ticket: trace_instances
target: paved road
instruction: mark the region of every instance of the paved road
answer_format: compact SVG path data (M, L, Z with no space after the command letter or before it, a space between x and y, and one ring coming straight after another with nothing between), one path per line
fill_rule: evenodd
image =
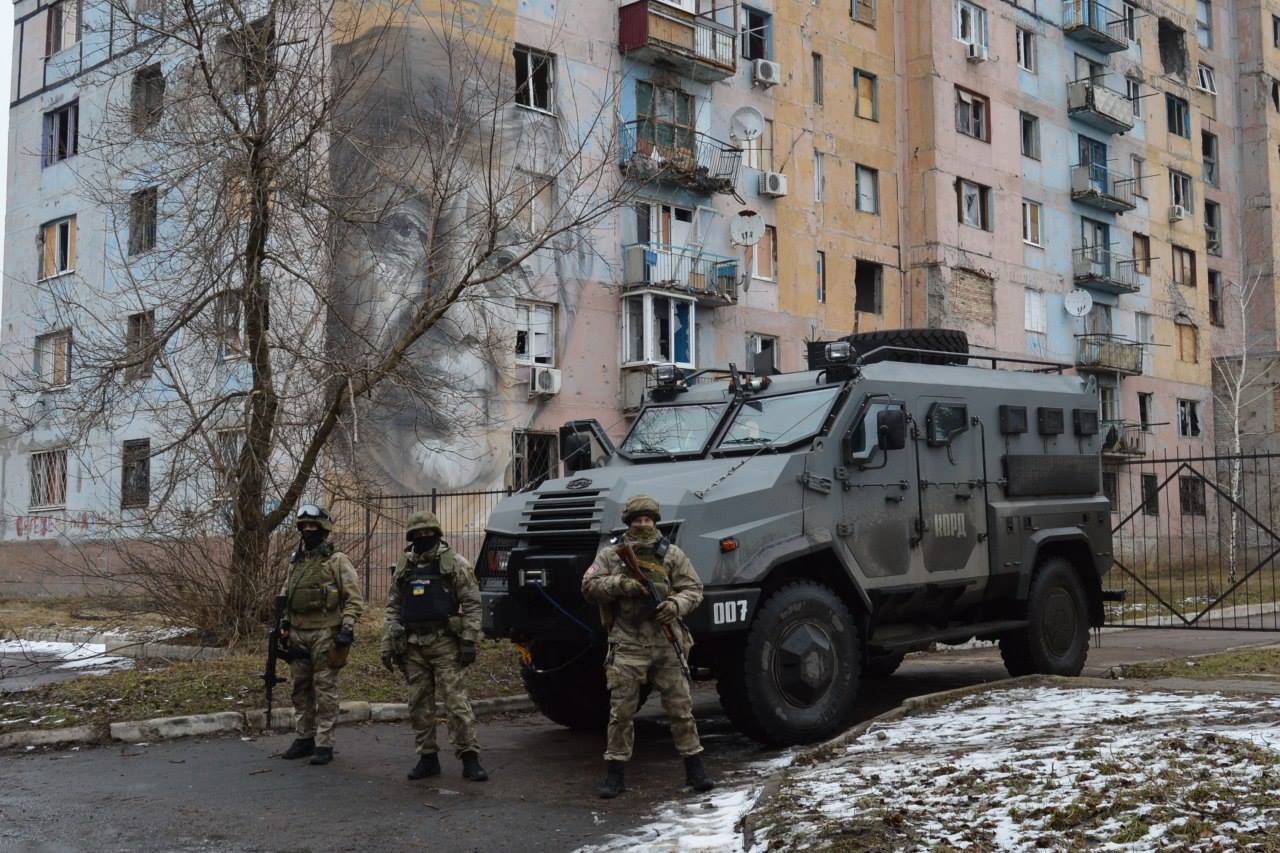
M369 725L339 729L338 760L326 769L286 763L274 757L288 744L288 736L242 740L227 738L3 756L0 789L0 849L129 851L392 850L561 852L638 826L657 804L681 795L682 772L653 702L638 727L636 759L627 771L631 793L607 806L593 795L601 769L601 737L569 732L530 714L481 724L484 761L494 777L487 784L463 783L456 762L445 759L446 776L436 784L408 783L402 775L413 762L410 733L405 725ZM912 657L895 677L868 687L858 709L861 720L881 712L910 696L1003 678L997 651L982 647ZM1103 674L1115 664L1280 641L1280 634L1234 634L1165 630L1106 633L1090 655L1087 674ZM720 714L712 690L699 690L697 708L712 770L730 783L744 778L746 764L774 755L736 734Z

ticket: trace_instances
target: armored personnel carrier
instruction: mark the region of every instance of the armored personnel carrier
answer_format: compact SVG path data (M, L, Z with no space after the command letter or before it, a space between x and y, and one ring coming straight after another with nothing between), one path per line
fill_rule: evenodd
M478 563L486 632L520 644L527 690L545 716L570 727L603 726L609 708L601 661L606 648L595 609L580 597L580 580L597 551L622 531L621 510L627 498L643 492L660 501L663 533L687 552L706 586L705 600L687 621L695 639L690 661L696 675L715 678L725 712L738 728L764 743L791 744L825 739L849 726L859 690L894 671L907 652L934 644L997 639L1009 673L1077 675L1085 663L1090 629L1103 621L1103 577L1111 565L1109 503L1101 493L1098 399L1091 379L1065 373L1066 365L969 354L962 333L907 329L810 345L810 370L776 375L687 375L669 365L657 366L648 400L617 447L595 421L572 422L560 430L566 475L505 499L491 515Z

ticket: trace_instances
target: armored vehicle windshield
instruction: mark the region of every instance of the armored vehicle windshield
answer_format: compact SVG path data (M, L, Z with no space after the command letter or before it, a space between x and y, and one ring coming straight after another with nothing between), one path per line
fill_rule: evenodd
M729 427L718 447L724 449L768 445L782 447L813 436L823 425L842 386L828 386L809 391L772 397L747 399L737 410Z
M652 406L645 408L620 446L621 453L630 458L643 459L649 457L668 458L675 455L702 454L713 433L728 407L726 403Z

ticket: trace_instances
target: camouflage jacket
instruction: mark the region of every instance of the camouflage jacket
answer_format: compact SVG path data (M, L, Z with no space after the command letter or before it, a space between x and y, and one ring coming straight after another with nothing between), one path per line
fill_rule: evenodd
M398 652L394 647L394 638L397 633L411 641L428 642L443 631L437 630L420 633L410 631L406 636L400 621L402 596L405 588L405 579L412 567L439 558L441 575L458 602L457 614L449 619L443 632L465 641L477 642L481 637L482 600L473 569L467 560L451 549L442 539L436 549L421 555L416 554L411 550L406 550L400 558L392 576L385 613L382 647L383 652Z
M653 606L647 599L627 596L622 590L622 582L627 576L625 566L613 546L601 549L582 579L582 591L585 598L611 610L613 624L609 631L609 642L651 644L665 644L667 640L653 615ZM687 555L676 545L670 544L661 563L661 571L667 575L668 598L676 603L680 616L685 617L699 605L703 597L703 585ZM632 545L642 566L651 561L657 563L651 547L657 542L636 541L628 532L623 540ZM687 652L693 640L682 623L677 624L677 633Z
M337 550L327 541L317 548L304 552L291 564L282 593L286 598L285 617L293 627L306 630L334 627L344 624L354 626L365 608L359 578L351 561L343 552Z

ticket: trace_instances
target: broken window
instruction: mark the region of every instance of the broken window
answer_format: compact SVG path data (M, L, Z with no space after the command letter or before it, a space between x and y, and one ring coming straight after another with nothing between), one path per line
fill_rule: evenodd
M855 262L855 312L874 314L881 314L883 310L883 265L878 263L858 258Z
M42 280L74 271L76 262L76 216L43 224L40 233L40 256L38 278Z
M514 49L516 88L516 101L519 105L545 112L554 112L554 56L528 47L517 45Z
M1185 35L1185 31L1168 19L1161 17L1158 21L1158 40L1161 63L1164 72L1186 79L1188 71L1188 56Z
M956 117L956 128L958 132L983 141L988 141L989 111L989 102L987 98L972 92L957 87L955 111Z
M516 334L515 349L516 363L524 365L555 365L556 306L551 304L517 301L516 306Z
M1188 102L1182 98L1169 93L1165 93L1167 125L1169 132L1188 139L1191 137L1191 129L1190 110Z
M765 60L769 59L771 17L768 13L746 6L742 6L742 49L744 58L750 60L760 59Z
M48 166L66 159L78 153L78 100L44 114L43 133L42 164Z
M1169 169L1170 181L1171 201L1173 205L1180 207L1189 214L1194 211L1194 200L1192 180L1190 176L1177 170Z
M992 230L992 223L989 187L960 178L956 183L959 221L966 225L985 230Z
M1198 401L1183 399L1177 400L1179 437L1192 438L1200 436L1200 426Z
M1204 203L1204 227L1206 238L1206 251L1208 255L1222 256L1221 223L1221 209L1218 203L1207 200Z

